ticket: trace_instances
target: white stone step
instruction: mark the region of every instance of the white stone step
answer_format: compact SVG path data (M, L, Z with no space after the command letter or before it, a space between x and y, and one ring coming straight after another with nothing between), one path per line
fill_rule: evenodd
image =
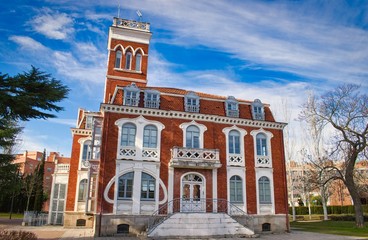
M255 234L253 231L245 227L236 221L226 214L222 213L178 213L173 215L155 228L151 233L149 233L148 237L179 237L212 236L245 235L251 236Z

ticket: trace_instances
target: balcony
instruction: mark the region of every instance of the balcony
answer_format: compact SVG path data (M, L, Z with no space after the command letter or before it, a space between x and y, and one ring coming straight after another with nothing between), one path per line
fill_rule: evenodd
M228 157L228 165L235 166L244 166L244 158L242 154L229 154Z
M70 165L71 164L57 164L55 169L54 173L69 173Z
M207 169L211 169L220 168L221 166L219 155L219 149L201 149L193 148L175 147L171 148L172 156L169 165L175 168L188 168Z
M256 160L256 167L269 168L271 168L272 167L271 160L269 156L257 155Z
M143 149L133 146L120 146L119 149L117 159L123 159L136 160L155 161L159 161L160 157L158 148L143 148Z

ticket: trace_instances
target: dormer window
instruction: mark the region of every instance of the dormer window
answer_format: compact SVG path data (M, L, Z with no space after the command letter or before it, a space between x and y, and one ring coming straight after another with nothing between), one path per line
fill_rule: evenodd
M238 101L232 96L229 96L225 103L226 112L226 116L231 117L239 117Z
M196 93L192 92L190 92L184 97L185 103L185 111L188 112L199 112L199 97Z
M136 83L133 83L129 86L124 88L124 102L123 104L127 106L138 106L139 102L139 98L140 90L135 84Z
M264 117L264 107L262 103L259 99L255 99L253 103L252 104L252 111L253 119L256 120L262 120L266 119Z
M160 93L158 91L154 90L145 90L144 95L144 107L149 108L159 108L160 100Z
M91 116L86 116L86 123L85 128L88 129L92 129L92 123L93 117Z

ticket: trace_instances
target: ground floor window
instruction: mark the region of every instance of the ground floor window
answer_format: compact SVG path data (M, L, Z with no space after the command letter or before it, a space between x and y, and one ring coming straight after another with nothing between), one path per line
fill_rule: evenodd
M146 173L142 173L141 190L141 199L144 200L154 200L155 198L155 178L150 175Z
M66 188L66 184L55 184L54 187L53 192L53 196L51 200L51 205L52 203L51 210L51 224L56 224L54 225L62 224L63 222L63 217L65 202Z

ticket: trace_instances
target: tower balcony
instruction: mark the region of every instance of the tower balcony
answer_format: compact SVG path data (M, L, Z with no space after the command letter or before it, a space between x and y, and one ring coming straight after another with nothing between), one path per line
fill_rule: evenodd
M220 168L221 166L219 154L219 149L211 149L193 148L177 147L173 147L171 150L172 156L169 165L175 168L188 168L207 169L211 169Z
M113 26L118 27L131 29L143 31L148 32L150 31L150 24L145 22L141 22L132 20L130 20L119 18L114 17L113 22Z

